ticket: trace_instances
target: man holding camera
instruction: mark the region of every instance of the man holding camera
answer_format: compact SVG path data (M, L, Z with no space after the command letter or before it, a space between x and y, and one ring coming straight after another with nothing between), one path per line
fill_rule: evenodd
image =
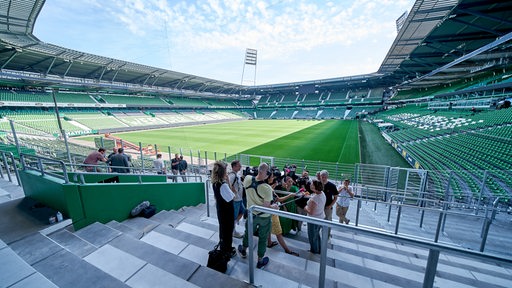
M244 180L244 186L246 190L247 204L248 208L254 205L278 209L278 204L271 204L273 191L271 186L263 181L268 178L269 166L265 163L261 163L258 168L258 174L255 176L247 175ZM262 268L269 263L269 258L264 256L267 248L267 240L271 226L271 215L269 214L258 212L253 212L253 227L254 231L257 231L258 239L258 246L257 253L258 257L257 268ZM246 258L247 254L246 250L248 246L248 220L243 238L243 245L238 245L238 252L242 258Z

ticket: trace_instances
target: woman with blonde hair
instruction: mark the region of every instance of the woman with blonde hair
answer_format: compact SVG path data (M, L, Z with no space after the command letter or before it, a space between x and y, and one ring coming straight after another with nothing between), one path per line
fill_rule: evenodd
M219 224L219 228L220 250L228 255L232 255L233 248L232 247L232 235L234 227L234 210L233 201L234 195L227 182L227 164L221 161L215 161L212 171L211 178L216 204L217 216Z

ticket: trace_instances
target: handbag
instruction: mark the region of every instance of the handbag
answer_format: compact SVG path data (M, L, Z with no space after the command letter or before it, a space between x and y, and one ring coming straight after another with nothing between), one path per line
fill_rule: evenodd
M219 249L219 244L218 244L214 246L214 249L208 252L209 256L208 257L207 267L213 269L222 273L225 273L227 270L227 264L229 261L231 257Z

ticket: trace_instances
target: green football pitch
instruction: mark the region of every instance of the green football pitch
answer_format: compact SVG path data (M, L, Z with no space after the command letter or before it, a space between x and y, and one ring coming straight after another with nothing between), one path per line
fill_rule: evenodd
M143 131L120 133L113 134L124 140L145 145L154 144L158 145L160 151L167 152L169 146L174 154L181 147L186 154L190 150L203 152L207 150L209 154L215 152L230 155L239 153L244 154L261 155L286 158L345 163L356 163L360 162L358 122L354 120L336 120L314 121L288 120L249 120L235 122ZM90 136L85 139L92 139Z

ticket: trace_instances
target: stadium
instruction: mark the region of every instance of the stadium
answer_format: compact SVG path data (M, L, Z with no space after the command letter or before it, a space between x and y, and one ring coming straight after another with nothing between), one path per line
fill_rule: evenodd
M0 6L0 154L0 210L4 215L0 221L0 287L274 287L512 287L512 110L509 105L512 100L512 2L464 0L444 1L417 0L408 12L397 20L397 35L378 69L375 73L314 80L249 86L227 82L83 52L41 41L33 31L46 0L7 1ZM279 216L287 244L299 253L298 257L268 247L269 265L256 270L251 252L248 260L234 255L224 274L207 267L208 253L220 240L215 201L210 176L214 161L238 161L248 170L264 161L282 173L309 171L310 175L326 169L335 185L349 178L356 193L349 210L350 226L323 220L314 223L322 226L322 253L308 253L308 234L294 226L299 221L314 221L296 213L295 202L273 212ZM98 172L89 173L83 159L102 146L108 153L114 148L123 147L130 160L129 173L111 173L106 163L91 166ZM174 155L182 155L189 166L181 176L159 175L152 167L157 154L162 154L166 167L171 167ZM150 218L130 217L130 210L145 200L156 206L156 214ZM247 49L243 66L257 66L255 50Z

